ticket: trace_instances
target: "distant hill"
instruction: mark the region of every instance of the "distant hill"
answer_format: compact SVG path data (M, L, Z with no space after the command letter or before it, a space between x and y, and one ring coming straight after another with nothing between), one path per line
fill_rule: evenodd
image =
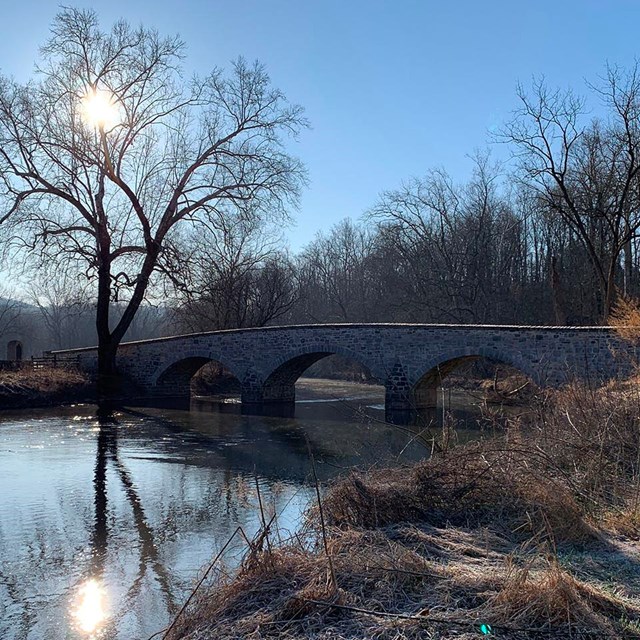
M23 301L7 298L0 297L0 308L4 307L8 305L14 305L18 309L26 311L38 311L38 306Z

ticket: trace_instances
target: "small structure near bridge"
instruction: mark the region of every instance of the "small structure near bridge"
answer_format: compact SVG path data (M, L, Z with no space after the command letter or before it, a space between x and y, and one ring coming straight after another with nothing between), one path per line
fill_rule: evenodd
M7 349L7 360L14 362L21 362L23 359L23 346L21 341L17 340L12 340L8 342Z

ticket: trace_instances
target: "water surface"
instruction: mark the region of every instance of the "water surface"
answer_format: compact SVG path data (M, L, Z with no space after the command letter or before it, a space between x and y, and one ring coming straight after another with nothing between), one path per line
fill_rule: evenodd
M240 525L250 538L260 527L261 519L275 514L282 535L299 527L303 511L315 494L310 469L309 446L315 458L319 480L324 481L351 468L411 461L429 454L412 430L383 424L382 388L331 382L301 383L295 419L241 416L237 405L227 404L221 408L206 401L195 403L192 411L135 408L121 412L111 421L99 421L92 406L4 413L0 419L0 633L2 640L69 639L96 637L128 640L147 637L166 626L189 593L203 569ZM84 601L84 609L100 607L107 615L94 632L82 629L84 618L77 615ZM238 541L225 556L226 566L233 567L245 547Z

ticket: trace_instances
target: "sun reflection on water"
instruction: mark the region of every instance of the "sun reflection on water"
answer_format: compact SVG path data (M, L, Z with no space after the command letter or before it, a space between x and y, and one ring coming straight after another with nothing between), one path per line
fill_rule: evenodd
M88 633L93 633L97 631L106 618L105 595L104 590L96 580L90 579L82 585L78 595L79 604L73 614L81 631Z

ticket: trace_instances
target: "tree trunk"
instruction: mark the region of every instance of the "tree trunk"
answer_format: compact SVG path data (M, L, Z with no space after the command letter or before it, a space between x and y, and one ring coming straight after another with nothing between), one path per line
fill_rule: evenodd
M557 259L554 254L551 258L551 272L550 276L551 284L551 291L556 323L561 326L565 325L567 321L565 309L563 293L561 289L559 273L557 269Z
M106 256L98 271L98 298L97 311L98 351L98 403L107 412L114 407L114 403L121 391L121 380L118 374L116 363L117 350L136 313L139 308L147 289L150 276L157 261L158 251L156 244L147 255L138 277L136 286L121 318L114 330L110 332L109 323L109 317L111 290L110 260Z
M118 390L116 362L116 353L118 342L114 340L110 330L109 316L111 293L111 276L110 272L111 266L109 255L110 245L108 234L105 232L98 237L99 246L98 251L99 258L98 275L98 290L96 314L96 326L98 341L98 369L97 390L99 410L101 410L111 403Z
M628 238L623 247L624 255L624 279L623 294L625 297L634 295L632 280L633 274L633 260L631 236L629 232Z
M603 324L607 324L615 299L615 266L618 260L613 260L609 269L606 286L604 293L603 318Z
M112 376L117 373L115 356L118 345L113 343L111 340L107 341L100 340L98 347L98 371L101 376Z

